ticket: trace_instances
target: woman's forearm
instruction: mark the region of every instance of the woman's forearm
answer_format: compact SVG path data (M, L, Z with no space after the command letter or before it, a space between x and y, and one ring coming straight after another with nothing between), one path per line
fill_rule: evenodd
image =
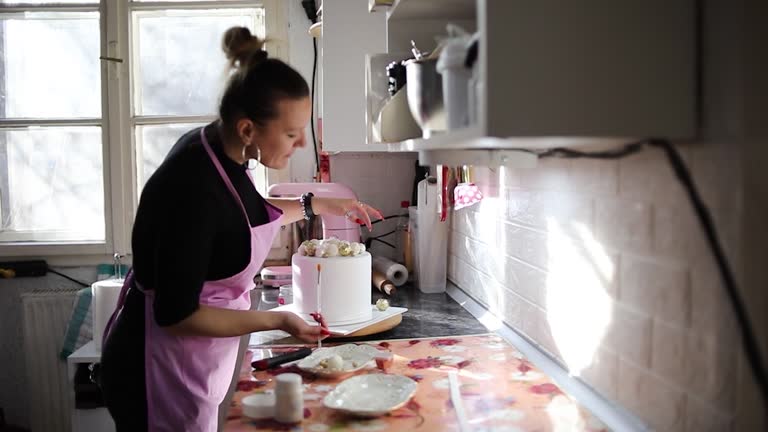
M383 219L383 215L377 210L369 205L353 199L343 198L313 197L311 201L312 214L323 216L325 215L346 216L350 221L367 226L370 231L372 229L371 222L372 217L376 219ZM286 225L301 220L303 216L302 206L298 198L269 198L268 201L283 211L283 215L281 219L281 224Z
M283 214L280 221L281 225L288 225L303 219L303 212L298 198L268 198L267 201L271 204L279 208L283 211Z
M183 320L173 325L166 327L168 331L177 336L235 337L258 331L280 329L283 325L283 318L281 312L234 310L201 305L198 310Z

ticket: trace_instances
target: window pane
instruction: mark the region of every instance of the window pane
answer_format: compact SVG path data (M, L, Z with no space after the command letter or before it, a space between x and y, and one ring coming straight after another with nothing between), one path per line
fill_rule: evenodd
M216 113L218 97L226 77L226 61L220 45L224 31L233 26L245 26L264 37L264 9L219 9L215 10L178 10L134 12L134 29L138 39L134 55L137 70L135 74L135 105L136 115L207 115Z
M105 237L102 144L102 132L100 127L47 127L0 131L0 208L3 212L0 227L0 240L35 240L48 241L65 240L69 241L86 240L104 241Z
M100 36L98 13L48 12L31 13L23 14L0 15L0 118L97 118L101 116Z
M136 126L137 152L137 160L139 165L137 168L137 183L139 192L143 188L146 182L151 176L162 162L170 150L179 138L187 132L194 128L205 126L205 122L198 124L184 124L152 125Z

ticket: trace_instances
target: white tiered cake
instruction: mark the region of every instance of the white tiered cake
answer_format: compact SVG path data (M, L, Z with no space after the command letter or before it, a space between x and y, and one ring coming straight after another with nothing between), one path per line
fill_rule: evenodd
M320 311L329 327L365 322L372 319L371 292L371 255L364 251L363 245L356 243L351 244L333 239L323 241L305 242L299 250L292 258L292 277L295 307L297 312L305 319L309 319L309 314L318 311L317 265L321 265Z

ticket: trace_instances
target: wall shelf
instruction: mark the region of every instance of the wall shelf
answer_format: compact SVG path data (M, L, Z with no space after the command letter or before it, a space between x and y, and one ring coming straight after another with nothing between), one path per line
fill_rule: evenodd
M464 129L437 134L428 139L412 139L396 143L381 144L387 146L387 150L391 152L406 152L460 150L466 149L475 150L481 149L486 150L528 150L547 149L555 147L601 147L618 146L637 141L639 137L587 137L551 136L508 137L504 138L485 135L480 127L473 127Z
M455 160L462 157L498 164L504 158L526 165L525 157L516 158L514 151L564 147L615 147L646 137L662 137L672 140L687 140L696 136L696 61L695 2L691 0L670 1L660 0L615 4L597 0L586 0L576 3L560 0L527 1L523 0L397 0L386 14L387 50L392 53L407 51L413 39L422 51L432 50L436 36L445 35L446 24L453 23L479 33L480 49L476 73L483 85L477 89L477 126L433 136L429 139L415 139L387 145L389 152L418 152L423 163Z
M387 13L387 17L389 21L404 20L413 20L436 19L452 20L474 18L476 9L475 0L396 0Z
M540 150L558 147L580 147L605 148L616 147L639 140L634 137L520 137L501 138L483 135L481 128L475 127L438 134L428 139L412 139L397 143L381 144L391 152L418 152L420 161L426 165L444 164L449 165L460 165L465 164L495 166L501 165L516 168L528 168L536 166L536 157L532 150Z

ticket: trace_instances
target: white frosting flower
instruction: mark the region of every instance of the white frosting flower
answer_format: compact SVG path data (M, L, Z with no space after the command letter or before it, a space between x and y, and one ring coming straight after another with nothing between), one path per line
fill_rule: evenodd
M302 243L297 250L297 254L303 256L316 257L320 258L341 256L345 257L352 256L356 256L362 254L366 249L364 244L356 242L350 242L345 240L341 240L335 237L321 240L317 239L307 240Z
M325 244L325 257L334 257L339 255L339 248L336 243Z
M298 250L299 255L311 256L315 256L315 250L318 244L314 242L310 240L311 241L304 241L301 245ZM303 254L302 252L303 249Z
M352 243L351 246L352 256L356 256L365 252L365 247L363 244L359 243Z

